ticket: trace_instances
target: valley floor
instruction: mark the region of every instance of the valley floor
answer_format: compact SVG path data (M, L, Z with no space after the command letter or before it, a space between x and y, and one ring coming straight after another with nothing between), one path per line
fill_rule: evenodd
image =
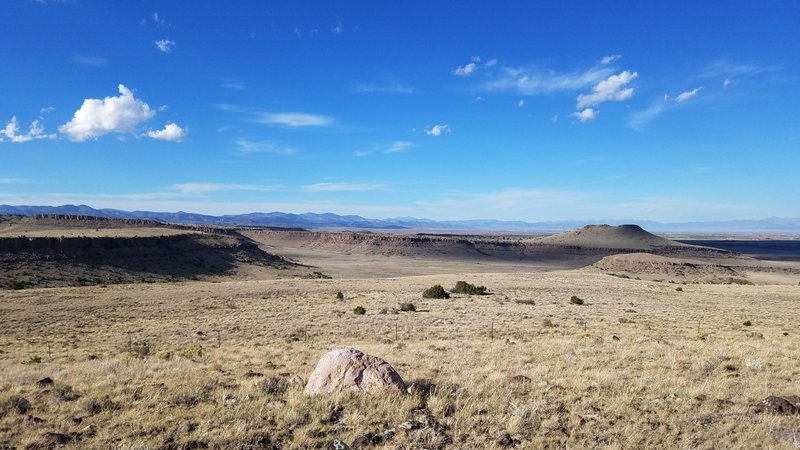
M66 442L65 448L186 449L191 448L323 448L337 438L350 445L370 432L372 448L778 448L795 448L800 430L800 416L757 413L753 407L766 397L800 395L799 285L685 285L612 277L591 269L541 271L520 267L490 273L445 263L440 274L390 277L167 283L0 291L0 448L47 447L54 442ZM306 397L302 385L323 353L338 347L353 347L388 360L408 382L422 387L422 393L401 398L348 394ZM458 279L489 287L490 296L454 296L447 300L421 299L422 290L435 284L451 288ZM418 312L398 312L401 303L414 303ZM584 306L569 304L573 295L585 300ZM366 315L354 315L356 305L366 308ZM54 384L36 385L47 376Z

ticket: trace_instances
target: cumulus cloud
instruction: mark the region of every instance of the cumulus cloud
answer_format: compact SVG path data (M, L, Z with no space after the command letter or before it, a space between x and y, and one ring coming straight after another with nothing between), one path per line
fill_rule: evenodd
M286 113L261 113L256 116L255 121L261 123L280 125L290 127L300 127L327 126L333 123L333 118L322 115L303 113L284 112Z
M152 130L147 132L147 136L148 136L154 139L169 141L175 141L180 142L186 138L186 130L174 123L168 123L163 130L156 131Z
M578 96L577 109L581 109L590 106L596 106L605 101L623 101L633 96L634 88L623 88L633 80L639 76L637 72L624 71L616 75L612 75L596 84L593 88L592 92L588 94L582 94Z
M474 72L476 68L476 64L474 61L463 66L460 66L452 70L451 73L458 76L467 76Z
M582 122L588 122L593 120L599 115L599 111L592 108L586 108L581 111L572 113L571 116L575 117Z
M699 87L694 89L693 90L684 92L678 95L676 99L679 103L690 99L696 96L698 92L703 88Z
M607 65L612 63L618 60L623 57L621 55L615 54L616 55L611 55L605 56L598 62L603 65Z
M29 127L28 132L24 134L19 134L20 130L18 125L16 115L6 124L5 128L0 130L0 135L4 136L14 143L22 143L40 139L53 138L55 135L49 135L44 132L43 126L39 120L34 120Z
M433 126L426 128L425 133L429 136L438 137L442 135L451 131L448 125L438 124Z
M175 41L171 40L163 39L154 42L158 49L162 52L168 53L172 52L172 48L175 44Z
M112 133L135 133L138 126L150 119L156 114L145 102L135 98L132 92L121 83L118 87L120 95L113 97L106 97L102 99L85 99L82 105L74 114L71 120L59 128L60 132L66 135L70 140L78 142Z

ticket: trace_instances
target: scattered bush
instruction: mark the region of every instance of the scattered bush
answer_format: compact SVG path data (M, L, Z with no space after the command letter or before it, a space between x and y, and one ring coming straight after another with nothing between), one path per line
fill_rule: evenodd
M531 299L519 299L514 302L518 304L531 305L531 306L535 305L535 301Z
M743 325L746 326L752 326L752 322L749 320L747 320L743 322Z
M277 376L272 377L261 381L257 384L257 388L267 394L273 396L281 396L287 391L288 387L288 382L285 377Z
M16 280L11 280L5 283L5 289L14 290L20 290L25 289L28 285L28 283Z
M678 292L682 292L683 291L682 286L681 288L680 286L676 288L677 293Z
M33 355L29 357L29 359L23 364L38 364L42 362L42 358L40 356L36 355Z
M340 291L338 291L336 295L336 298L339 300L343 300L344 298L344 294Z
M415 305L412 303L404 303L400 304L400 310L406 312L415 312L416 310Z
M162 360L167 360L171 359L172 356L172 352L167 350L162 350L157 353L157 357Z
M584 304L584 300L578 297L573 295L570 300L570 304L578 305L582 305Z
M427 289L423 292L423 298L442 299L447 299L451 296L448 293L441 285L437 284Z
M197 344L193 344L193 345L176 351L175 354L176 356L194 360L203 356L204 351L203 347Z
M485 295L487 290L486 286L476 286L472 284L468 283L464 281L457 281L455 287L449 292L455 293L471 295Z
M128 346L127 352L129 357L139 359L143 359L151 353L150 345L146 342L130 342Z
M555 326L553 322L549 318L545 318L542 322L542 326L546 328L551 328Z
M31 406L29 401L23 397L17 395L13 395L0 400L0 417L13 410L15 412L19 414L24 414L28 412Z
M358 307L354 308L353 313L356 315L364 315L366 314L366 310L365 308L361 306L356 306Z

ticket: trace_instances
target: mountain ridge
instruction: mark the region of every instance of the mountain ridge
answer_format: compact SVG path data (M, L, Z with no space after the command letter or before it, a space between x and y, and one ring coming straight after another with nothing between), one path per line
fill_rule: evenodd
M340 215L332 213L305 213L301 214L277 212L255 212L243 214L218 216L186 212L128 211L108 208L96 209L86 205L41 206L35 205L4 205L0 206L0 214L27 216L45 214L63 214L128 219L147 219L177 224L224 226L259 226L319 229L341 228L373 230L449 230L515 232L552 232L572 230L588 224L605 223L612 225L635 223L651 231L664 232L781 233L800 233L800 218L769 218L753 220L739 220L667 223L643 220L575 220L528 222L524 221L506 221L490 219L446 220L441 221L408 217L372 219L356 215Z

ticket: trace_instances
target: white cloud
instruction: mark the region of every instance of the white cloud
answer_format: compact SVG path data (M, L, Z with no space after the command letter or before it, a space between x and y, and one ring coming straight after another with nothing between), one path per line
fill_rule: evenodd
M387 147L382 151L387 154L400 152L406 150L414 146L413 142L403 141L394 141Z
M89 55L74 55L72 58L72 62L77 64L82 65L93 67L103 67L109 64L109 60L101 57Z
M336 23L337 24L329 28L330 32L334 34L339 34L343 33L344 29L340 18L337 17Z
M153 117L156 113L144 102L135 98L132 92L121 83L118 87L120 95L115 97L107 97L103 99L85 99L82 105L74 114L73 118L58 129L71 140L82 141L111 133L135 133L137 126Z
M386 93L409 94L415 93L417 91L414 87L397 84L384 84L362 83L356 86L353 91L355 93Z
M303 190L309 192L342 192L365 191L385 189L385 186L380 184L369 184L328 182L326 183L320 183L303 186Z
M599 111L591 108L586 108L581 111L572 113L571 116L575 117L582 122L588 122L593 120L599 115Z
M723 82L723 88L727 88L734 84L734 83L735 82L728 78L726 78Z
M238 139L236 143L238 147L239 152L244 154L263 153L271 153L286 156L297 153L295 149L283 146L276 142L270 141L253 141L246 139Z
M493 59L488 60L485 64L484 62L484 68L490 68L495 66L498 62L498 60L493 58Z
M448 125L438 124L433 126L426 128L425 133L429 136L438 137L445 133L449 133L451 131Z
M517 103L517 107L521 108L525 105L525 101L522 99L520 99Z
M206 195L219 192L238 191L267 191L274 190L274 187L261 185L243 184L220 183L202 182L191 182L187 183L182 183L171 186L182 194L191 195Z
M175 41L171 40L163 39L154 42L158 49L162 52L168 53L172 52L172 48L175 44Z
M622 58L622 56L617 54L613 55L604 56L600 61L600 64L605 65L611 64L612 63Z
M23 134L19 134L20 130L18 125L16 116L14 116L6 125L4 129L0 130L0 135L4 136L14 143L22 143L40 139L54 138L54 135L45 134L43 126L39 120L34 120L31 124L27 133Z
M273 124L291 127L327 126L332 124L334 119L326 116L313 114L288 112L284 113L259 113L254 121L261 123Z
M596 84L590 94L583 94L578 96L577 109L581 109L590 106L595 106L606 101L623 101L633 96L634 88L622 88L639 76L637 72L624 71L616 75L612 75Z
M244 83L240 81L232 80L228 80L224 82L220 85L220 86L226 89L239 90L247 90L248 86Z
M633 112L628 118L627 125L632 128L640 128L642 127L665 111L668 106L668 98L665 98L665 102L660 102L652 105L646 109Z
M463 66L460 66L452 70L451 73L458 76L467 76L474 72L476 68L476 64L474 61Z
M180 142L186 138L186 130L174 123L168 123L163 130L155 131L148 131L146 135L154 139L169 141L173 141Z
M533 95L567 91L574 91L596 83L613 73L612 68L597 66L580 72L560 73L553 71L543 71L536 69L502 68L499 75L481 86L482 90L498 92L508 92L523 95Z
M152 19L154 23L161 26L165 25L165 21L160 15L158 12L154 12L152 15Z
M56 108L53 106L49 106L47 107L41 108L40 111L41 114L48 114L54 111L55 111Z
M677 96L676 101L680 103L690 99L696 96L698 92L703 88L701 86L690 91L687 91L682 93Z

